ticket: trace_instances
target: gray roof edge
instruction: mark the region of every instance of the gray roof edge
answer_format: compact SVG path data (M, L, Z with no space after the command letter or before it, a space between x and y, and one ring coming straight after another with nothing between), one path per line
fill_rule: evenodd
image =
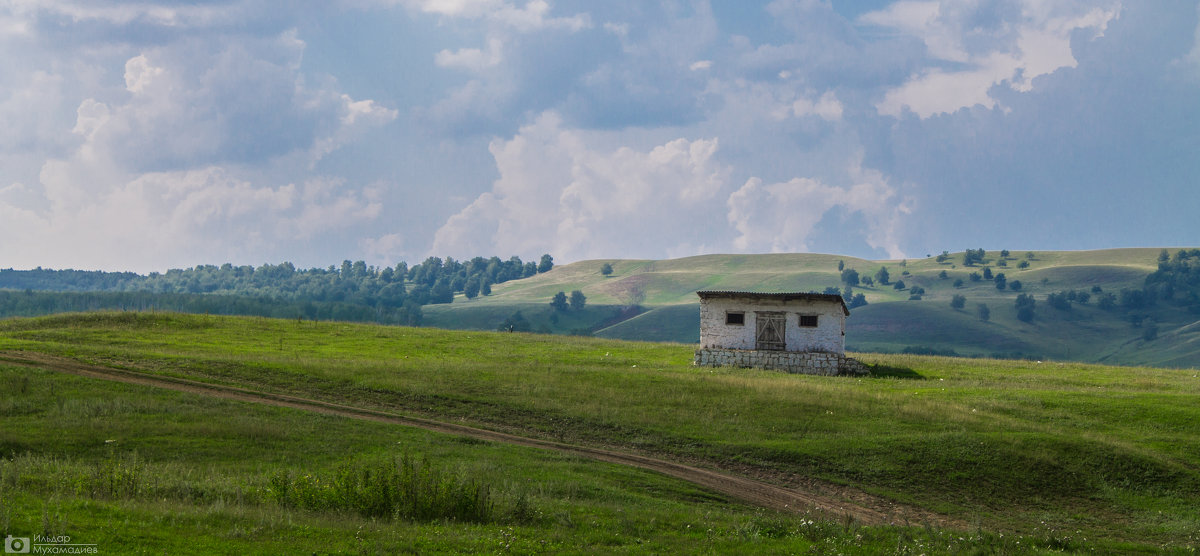
M804 299L818 301L826 301L839 303L847 317L850 313L844 299L840 295L809 292L758 292L713 290L702 290L695 293L702 299L713 297L717 298L740 297L753 297L787 300L788 299Z

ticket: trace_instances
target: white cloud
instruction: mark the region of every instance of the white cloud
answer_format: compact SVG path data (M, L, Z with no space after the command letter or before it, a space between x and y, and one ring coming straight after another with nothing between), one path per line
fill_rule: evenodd
M437 65L444 67L457 67L477 72L496 66L503 60L503 41L495 38L488 40L488 47L486 51L474 48L459 49L455 51L445 50L438 52L434 59Z
M837 187L812 178L794 178L786 182L763 184L760 178L751 178L727 199L727 220L739 234L733 241L734 249L744 252L801 252L809 250L808 241L814 234L817 225L828 211L836 207L863 214L869 226L864 238L872 248L886 251L891 258L904 258L898 234L903 216L911 212L911 201L902 199L879 171L866 170L857 165L848 173L854 183L848 187Z
M995 53L987 58L976 60L972 70L948 72L934 67L912 77L904 84L887 92L883 100L876 105L880 114L898 116L907 108L923 118L939 113L952 112L960 108L979 105L993 108L996 104L988 92L995 84L1013 78L1022 66L1020 61L1005 53Z
M491 11L498 9L505 4L500 0L418 0L414 2L425 12L458 17L479 17Z
M548 252L563 260L612 256L650 256L683 244L697 244L696 236L706 234L704 218L719 215L711 210L727 180L728 169L715 161L716 140L679 138L646 150L623 147L612 151L592 147L588 134L563 128L559 115L547 112L508 141L494 141L490 147L501 175L492 188L447 221L436 233L432 252L462 256L481 253L516 253L526 257Z
M859 17L858 22L865 24L893 28L900 32L921 38L925 43L930 55L938 59L950 61L965 62L970 58L962 43L962 37L958 30L950 28L941 17L941 2L936 0L922 1L904 1L896 2L881 10L867 13Z
M38 69L22 77L21 82L6 90L0 87L0 148L7 151L20 150L60 149L74 142L65 132L69 130L69 118L59 112L68 94L69 81L61 75Z
M0 119L18 129L41 114L40 98L50 115L38 130L68 138L39 145L31 181L18 178L0 187L0 235L10 239L0 244L0 257L12 265L161 270L164 265L191 265L201 261L277 261L280 252L304 253L303 244L329 233L356 229L378 219L383 205L376 187L363 187L351 180L313 172L316 161L358 138L364 130L385 125L399 116L397 110L339 92L333 79L311 81L299 71L304 44L292 30L270 37L234 36L194 37L141 50L116 46L88 61L105 64L102 77L66 78L34 71L27 90L0 90ZM53 66L67 69L85 65L74 55L54 58ZM121 20L121 14L84 12L76 15ZM66 109L74 121L54 127ZM33 114L24 117L5 97ZM5 152L5 160L28 160ZM48 9L62 9L65 4L51 4ZM91 84L79 92L70 88Z
M561 17L549 17L551 6L546 0L528 0L521 8L505 0L410 0L408 4L425 12L449 17L487 20L521 32L526 32L543 29L565 29L571 31L577 31L591 27L590 17L585 13Z
M49 211L22 208L31 202L13 198L28 194L11 186L0 191L0 234L20 240L5 243L0 249L5 260L66 267L109 268L118 260L124 269L162 270L164 265L190 266L199 262L252 261L268 257L282 246L293 246L325 233L351 228L378 218L383 206L366 190L354 191L339 179L313 178L301 184L257 185L224 168L212 167L181 171L144 173L133 177L99 173L89 176L88 186L80 186L80 176L96 168L79 161L49 163L43 174L43 188L51 199Z
M1070 39L1079 30L1089 31L1093 38L1102 36L1109 22L1118 16L1120 9L1118 0L1111 0L1103 7L1077 2L1047 2L1043 0L1019 0L998 3L993 7L1010 8L1019 15L1008 19L983 13L984 6L942 0L897 2L885 9L865 14L858 19L859 24L889 28L922 40L934 63L911 75L906 82L887 91L875 107L880 114L898 116L907 108L923 118L976 105L994 107L998 104L989 91L993 86L1004 84L1016 91L1031 91L1034 79L1065 67L1075 67L1077 63L1071 51ZM949 67L936 61L951 62Z
M1197 26L1193 33L1192 46L1188 53L1173 61L1174 65L1181 67L1187 76L1194 80L1200 80L1200 5L1197 5Z
M128 60L125 66L125 77L126 89L130 92L135 94L144 92L151 82L165 71L161 68L152 66L143 53Z
M840 120L843 113L843 105L832 91L826 91L820 98L815 101L802 97L798 98L792 103L791 110L792 114L797 117L802 117L812 115L818 116L827 121L833 121Z
M711 68L713 64L711 60L701 60L692 63L689 67L692 71L698 71L707 70Z
M58 0L15 0L7 3L6 7L24 22L40 13L64 16L76 22L97 21L118 25L138 23L169 27L196 27L230 23L245 20L247 2L233 1L200 5L177 5L169 6L146 2L109 2Z
M376 237L367 237L360 242L368 260L379 261L386 261L390 262L402 260L410 254L403 234L399 233L391 233Z

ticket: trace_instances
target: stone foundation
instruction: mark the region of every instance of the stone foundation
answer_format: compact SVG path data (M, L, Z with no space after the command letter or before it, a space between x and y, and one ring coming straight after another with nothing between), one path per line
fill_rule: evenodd
M789 373L831 376L842 375L865 375L869 373L866 367L858 361L835 353L817 352L800 352L704 348L695 351L693 364L697 366L712 366L753 367L784 371Z

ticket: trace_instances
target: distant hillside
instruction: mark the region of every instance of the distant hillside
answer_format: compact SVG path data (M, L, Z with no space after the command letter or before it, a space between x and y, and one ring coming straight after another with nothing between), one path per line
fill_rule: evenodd
M834 287L844 294L843 270L853 270L873 284L852 287L852 294L862 294L868 305L853 308L847 331L848 348L856 351L907 352L1070 360L1183 367L1200 366L1200 316L1172 302L1139 302L1148 275L1159 269L1161 248L1141 248L1070 252L1030 251L946 253L921 259L875 261L824 254L710 255L667 260L592 260L555 267L553 271L495 286L491 295L469 300L459 295L452 304L425 306L425 325L449 328L497 329L518 313L532 330L561 333L584 333L613 338L691 343L698 341L698 300L694 292L706 289L753 291L824 291ZM588 299L584 311L556 311L548 305L557 292L581 291ZM1020 321L1015 301L1023 294L1034 299L1032 318ZM888 272L888 285L874 278L882 267ZM951 306L955 296L963 296L961 309ZM979 305L987 305L988 320L981 319ZM604 264L612 265L611 276L600 273Z

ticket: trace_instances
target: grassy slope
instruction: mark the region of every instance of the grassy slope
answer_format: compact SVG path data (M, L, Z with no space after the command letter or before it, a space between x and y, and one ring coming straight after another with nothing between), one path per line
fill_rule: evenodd
M683 483L651 473L543 451L470 440L407 428L185 394L0 364L0 404L6 425L0 435L0 524L7 535L68 535L76 542L97 544L100 553L452 553L641 550L729 551L736 547L754 551L802 550L814 541L799 533L805 527L799 519L779 520ZM279 507L266 494L271 477L281 472L329 479L342 464L404 456L412 456L491 486L502 515L492 523L430 524L362 518L342 512L312 512ZM825 525L807 528L811 537L845 542L846 533ZM506 515L522 496L530 503L532 516L520 519ZM758 534L765 527L789 531L772 538Z
M982 271L983 265L963 267L959 252L942 264L932 258L904 261L873 261L822 254L711 255L661 261L594 260L561 266L546 274L497 286L491 296L425 308L428 326L490 330L518 309L541 330L563 332L587 327L602 337L661 341L698 342L698 313L695 292L704 288L749 291L821 291L830 286L841 287L838 261L866 276L886 266L892 279L924 287L926 294L921 301L909 301L909 290L898 291L889 286L859 287L853 291L864 294L870 305L855 310L848 322L847 344L858 350L896 352L910 346L922 346L976 356L1019 356L1125 364L1150 364L1187 367L1200 365L1200 327L1189 327L1195 316L1160 308L1160 340L1142 342L1140 329L1132 328L1118 313L1096 310L1095 300L1063 313L1041 303L1034 324L1017 321L1012 303L1018 292L996 290L991 281L969 282L968 274ZM1108 292L1140 287L1145 276L1155 269L1159 248L1037 253L1026 270L1016 268L1027 252L1014 250L1004 267L998 266L998 252L989 253L986 265L1023 285L1022 292L1044 301L1045 294L1066 290L1090 291L1096 285ZM553 310L546 305L555 292L579 289L587 296L592 312L559 314L552 323ZM641 292L647 312L617 325L610 320L617 306L637 301L630 293ZM955 294L968 298L965 310L955 310L948 304ZM991 311L990 323L978 319L977 305L986 304ZM598 272L605 262L613 264L614 274L606 278ZM959 277L965 282L963 288L952 287ZM947 279L937 276L944 269Z
M957 516L988 531L1039 537L1048 546L1098 547L1102 550L1196 546L1200 517L1200 444L1193 427L1200 419L1200 382L1188 371L898 356L863 357L893 367L893 373L913 378L832 379L754 371L691 368L689 347L595 339L194 316L121 314L4 321L0 325L0 349L29 349L156 372L289 392L412 414L421 414L569 441L626 447L721 466L818 477ZM56 453L55 442L20 427L4 427L0 441L8 452ZM88 427L65 442L82 457L95 456L106 433L93 416ZM128 433L138 447L175 442L178 432ZM263 431L264 447L305 437ZM30 410L22 396L8 396L6 416ZM195 445L217 460L228 449ZM53 430L69 416L30 430ZM723 523L735 524L746 515L735 510ZM552 495L539 502L549 506L567 503ZM620 521L607 512L601 530ZM30 498L23 507L35 515L39 504ZM239 457L240 465L261 466L256 459ZM257 440L233 438L230 447ZM294 456L266 456L268 463ZM462 460L484 457L463 451ZM562 540L577 533L557 533Z

